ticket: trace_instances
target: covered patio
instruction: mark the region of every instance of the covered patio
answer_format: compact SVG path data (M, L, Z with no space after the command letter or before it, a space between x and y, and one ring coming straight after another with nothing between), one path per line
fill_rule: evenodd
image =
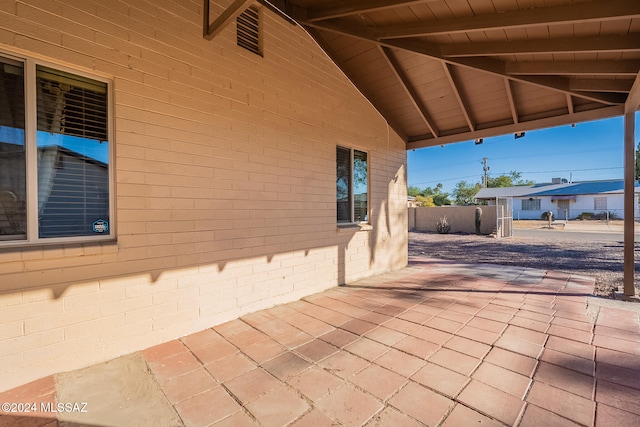
M393 426L466 426L479 423L491 426L628 426L640 424L637 401L640 394L640 330L637 306L617 306L610 300L592 299L593 279L551 271L478 264L461 264L425 258L412 258L407 268L333 289L253 314L88 369L51 376L1 394L0 401L42 403L86 403L86 412L1 414L0 425L49 426L63 420L73 425L262 426L320 426L343 425Z
M546 271L451 264L425 259L407 261L406 150L488 137L618 116L625 116L625 294L634 293L633 183L634 179L634 117L640 105L640 4L626 0L344 0L227 0L80 2L61 0L41 2L10 1L0 7L3 108L3 184L14 192L0 244L0 404L0 425L192 425L464 425L474 420L501 425L638 425L639 339L638 312L592 304L593 279ZM80 195L100 205L97 215L78 202L84 228L72 227L50 240L39 207L55 192L48 172L71 170L72 162L51 156L50 167L38 170L38 134L75 137L81 132L84 147L102 147L107 188ZM78 94L91 101L95 121L64 99ZM84 172L73 179L88 181Z
M626 0L477 1L433 0L390 0L329 2L321 0L276 0L274 9L304 27L316 41L385 118L392 128L405 139L407 150L473 140L479 145L486 137L511 134L517 139L525 136L526 131L565 125L576 126L583 122L624 115L624 141L615 141L624 144L624 175L625 261L624 295L634 295L634 259L635 115L640 106L640 3ZM226 11L240 13L250 0L238 0Z

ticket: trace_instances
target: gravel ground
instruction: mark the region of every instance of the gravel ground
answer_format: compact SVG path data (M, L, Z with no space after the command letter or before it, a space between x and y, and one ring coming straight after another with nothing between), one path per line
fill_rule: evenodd
M561 240L550 242L524 237L515 237L504 239L497 239L487 236L455 234L443 234L419 232L409 232L409 255L418 255L470 263L485 263L518 266L559 271L595 277L596 281L594 295L605 297L613 297L615 292L622 291L623 279L623 245L618 242L603 242L572 239L569 234ZM640 270L640 265L636 262L636 278ZM636 280L636 290L640 286Z

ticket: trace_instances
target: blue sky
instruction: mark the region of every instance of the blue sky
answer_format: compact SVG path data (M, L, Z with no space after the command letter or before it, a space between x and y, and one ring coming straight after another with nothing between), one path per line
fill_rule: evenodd
M408 152L408 184L422 189L427 186L433 187L439 183L443 184L444 191L450 193L459 181L464 180L470 183L481 182L483 171L482 158L488 157L489 175L494 177L514 171L521 172L523 179L538 183L549 182L556 176L576 181L616 179L623 179L623 152L624 136L623 117L616 118L576 124L572 129L570 125L534 131L527 131L525 137L515 140L513 134L484 139L483 144L477 145L471 141L419 149ZM636 147L640 137L640 113L636 113Z

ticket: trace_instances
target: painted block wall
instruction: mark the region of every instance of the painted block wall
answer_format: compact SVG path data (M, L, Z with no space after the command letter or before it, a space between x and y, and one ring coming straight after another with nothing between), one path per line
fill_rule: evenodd
M406 159L404 143L305 32L264 9L264 57L258 56L236 46L234 23L210 42L202 38L202 0L0 1L0 52L25 55L111 79L114 97L116 226L117 241L108 243L0 248L0 391L52 373L80 368L170 340L258 310L371 275L403 267L407 262ZM342 228L336 227L335 150L337 144L369 152L371 226ZM233 1L212 0L212 19Z
M614 215L619 219L624 219L624 194L614 193L603 194L596 195L577 195L575 201L570 202L568 215L569 219L574 219L584 212L590 212L595 214L599 214L604 211L595 209L594 198L599 197L606 197L607 211ZM554 213L554 217L558 219L558 206L557 202L552 202L550 196L541 197L540 210L522 210L522 199L514 198L514 219L541 219L542 213L550 210ZM638 218L638 196L635 194L634 199L635 213L634 217Z

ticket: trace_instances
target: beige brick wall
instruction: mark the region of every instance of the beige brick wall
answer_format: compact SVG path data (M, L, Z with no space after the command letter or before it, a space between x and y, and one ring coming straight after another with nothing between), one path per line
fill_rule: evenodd
M116 202L117 242L98 245L67 245L0 248L0 391L51 373L82 367L160 343L254 311L374 274L402 267L407 263L406 155L403 142L306 34L265 9L264 58L236 47L234 24L210 42L202 38L202 0L71 1L41 0L22 2L0 1L0 51L37 58L111 79L114 89ZM335 144L368 150L370 162L371 227L360 229L335 227ZM232 0L212 0L214 17Z

